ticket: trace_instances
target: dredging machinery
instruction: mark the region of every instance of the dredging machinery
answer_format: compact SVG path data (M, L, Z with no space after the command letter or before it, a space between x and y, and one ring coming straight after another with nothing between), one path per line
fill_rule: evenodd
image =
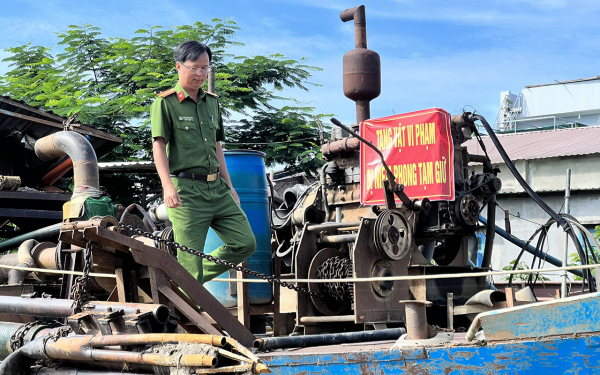
M365 7L361 6L341 12L342 22L355 21L356 48L344 56L344 94L356 103L356 125L345 126L335 119L331 138L320 148L326 161L314 183L291 186L278 199L271 188L271 221L274 264L279 263L282 270L266 275L215 258L175 242L164 211L133 205L126 207L116 205L101 191L96 154L108 137L81 126L74 127L7 97L0 101L14 110L29 110L35 117L1 108L11 121L0 125L14 128L3 141L24 148L28 164L42 171L27 175L29 180L45 180L48 186L73 166L73 196L61 197L60 223L39 228L0 243L1 250L17 250L0 255L0 368L1 374L201 374L224 373L251 374L270 373L269 364L278 373L323 372L324 366L367 373L386 361L419 373L414 361L434 358L426 345L446 345L453 339L453 318L463 316L462 326L471 326L467 341L471 341L482 326L488 340L508 340L520 337L518 332L494 332L494 316L480 316L471 323L474 314L511 306L504 293L490 289L484 272L489 270L495 233L495 197L502 187L498 169L489 160L476 123L484 127L498 149L503 150L483 116L467 112L453 116L439 107L372 120L369 105L381 92L380 55L367 48ZM176 261L177 249L228 265L232 269L285 287L275 301L285 300L294 306L293 333L288 337L259 337L241 321ZM270 351L281 348L400 339L391 350L389 342L367 355L338 348L340 355L326 357L327 349L316 355L276 356L271 353L255 354L255 350ZM486 209L485 245L481 261L477 261L476 238L482 211ZM35 132L16 126L14 121L53 126L53 130ZM461 356L447 349L451 359L433 363L432 369L451 368ZM579 270L591 293L595 290L592 273ZM476 138L483 154L467 149L464 142ZM29 206L28 217L55 218L56 213L38 213ZM568 222L540 204L568 233ZM529 312L542 316L548 312L538 306ZM268 180L264 173L260 177L266 196ZM17 176L0 181L17 186ZM230 286L227 293L236 296L241 289ZM518 178L507 156L503 156L510 171ZM571 303L586 309L585 298ZM560 335L571 331L554 327ZM130 214L136 208L141 216Z

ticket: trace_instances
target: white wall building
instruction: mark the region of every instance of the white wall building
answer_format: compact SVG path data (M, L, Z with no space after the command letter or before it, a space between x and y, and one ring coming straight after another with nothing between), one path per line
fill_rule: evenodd
M573 127L581 125L600 125L600 75L596 77L537 85L526 86L519 94L515 94L510 91L503 91L500 95L500 109L495 122L495 127L502 132L535 130L537 128L554 128Z

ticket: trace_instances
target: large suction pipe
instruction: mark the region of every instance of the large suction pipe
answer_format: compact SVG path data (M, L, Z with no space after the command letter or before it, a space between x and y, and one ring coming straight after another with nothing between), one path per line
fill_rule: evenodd
M0 252L11 250L16 248L25 241L32 239L40 241L48 240L57 241L60 231L62 223L59 223L46 227L30 232L24 234L7 240L0 243Z
M94 196L98 194L99 188L99 173L97 160L95 152L91 144L85 137L78 133L70 131L61 131L42 138L37 141L35 145L35 150L36 154L40 159L45 161L54 159L64 155L68 155L72 159L74 171L74 185L75 185L73 197L86 196Z
M22 243L19 248L17 254L18 264L15 265L18 267L22 267L31 268L35 266L35 262L31 255L31 251L33 247L39 244L36 240L31 239ZM11 285L21 284L29 272L24 270L12 269L8 274L8 284Z

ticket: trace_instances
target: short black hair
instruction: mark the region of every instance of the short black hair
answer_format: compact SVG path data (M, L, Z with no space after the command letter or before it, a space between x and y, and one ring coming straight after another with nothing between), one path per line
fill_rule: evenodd
M207 52L210 61L212 61L212 53L210 49L206 44L200 43L196 41L187 41L182 43L175 49L174 56L176 62L183 63L187 61L196 61L203 53Z

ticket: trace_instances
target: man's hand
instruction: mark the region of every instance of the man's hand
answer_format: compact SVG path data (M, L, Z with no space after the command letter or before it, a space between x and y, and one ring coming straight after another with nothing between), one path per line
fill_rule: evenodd
M168 208L176 208L182 206L180 197L177 191L173 185L168 186L164 187L164 199L165 203Z
M240 204L240 199L236 191L234 190L236 189L231 188L231 193L234 199L239 206Z

